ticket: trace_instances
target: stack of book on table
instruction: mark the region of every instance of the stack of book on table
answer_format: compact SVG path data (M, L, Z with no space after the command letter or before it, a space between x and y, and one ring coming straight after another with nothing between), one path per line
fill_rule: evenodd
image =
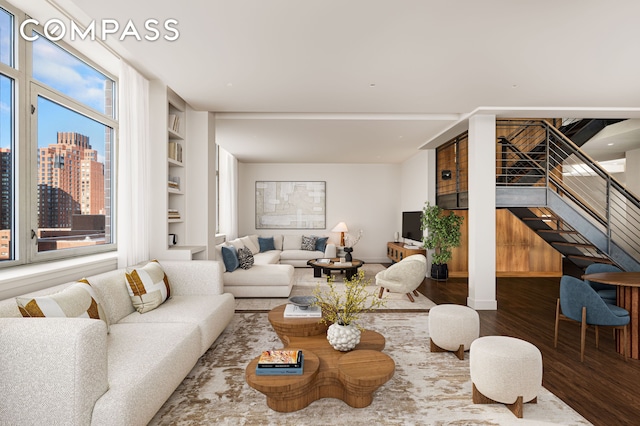
M287 304L285 308L283 316L286 318L322 318L322 312L320 306L310 306L305 309L299 306L292 304Z
M303 375L303 370L304 358L302 350L272 350L262 352L256 367L256 375Z

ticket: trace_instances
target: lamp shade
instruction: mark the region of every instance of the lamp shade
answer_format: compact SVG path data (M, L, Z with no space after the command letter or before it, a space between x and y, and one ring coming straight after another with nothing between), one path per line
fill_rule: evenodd
M333 228L331 232L348 232L348 229L345 223L346 222L341 222Z

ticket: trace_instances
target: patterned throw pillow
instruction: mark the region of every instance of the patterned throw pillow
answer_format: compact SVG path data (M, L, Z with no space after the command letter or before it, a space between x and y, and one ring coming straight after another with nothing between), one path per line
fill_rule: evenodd
M254 257L252 251L248 247L244 247L238 251L238 256L239 268L245 269L249 269L253 266L254 262Z
M313 236L302 236L302 240L301 249L304 250L311 251L315 251L316 249L316 243L317 237Z
M135 309L140 313L148 312L158 307L170 297L170 286L168 278L157 260L153 260L141 268L134 269L130 272L126 272L127 287L130 297Z
M101 304L99 303L95 291L86 279L82 279L59 292L51 295L30 297L17 297L16 300L19 310L23 317L56 317L79 318L90 318L103 320L109 326L107 318Z

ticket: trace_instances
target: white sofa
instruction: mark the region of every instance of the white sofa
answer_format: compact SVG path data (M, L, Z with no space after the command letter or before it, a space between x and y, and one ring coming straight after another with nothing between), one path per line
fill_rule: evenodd
M0 424L115 425L144 425L148 423L232 319L235 307L234 296L223 292L221 263L216 261L159 261L170 282L171 297L156 309L142 314L135 311L126 288L125 270L118 270L87 277L110 322L109 332L103 320L72 318L21 318L15 299L0 300L0 382L3 390L0 399ZM29 294L40 295L55 293L65 288L68 284Z
M225 271L223 275L224 291L231 293L236 297L288 297L292 289L294 276L294 267L306 267L309 260L319 258L336 258L336 245L328 241L324 251L302 249L302 235L284 234L259 235L253 234L220 244L216 248L217 259L222 259L222 246L231 245L238 249L246 246L252 250L254 261L254 266L247 270L239 268L232 271ZM274 250L260 251L259 237L266 238L274 237Z

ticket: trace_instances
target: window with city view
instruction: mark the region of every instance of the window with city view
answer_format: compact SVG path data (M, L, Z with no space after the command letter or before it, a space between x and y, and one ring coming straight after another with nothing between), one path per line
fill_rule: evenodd
M112 243L111 227L110 182L113 129L98 120L95 114L89 115L91 109L113 118L113 92L114 82L70 53L41 36L33 44L33 79L54 90L50 93L36 85L38 94L35 112L37 119L37 180L35 189L37 196L37 246L39 252ZM55 96L57 91L66 96Z
M113 175L115 171L113 157L117 126L114 95L116 88L116 80L61 42L53 42L36 32L42 30L30 24L33 31L40 36L32 42L12 35L27 15L0 0L0 266L88 254L114 248ZM18 70L14 60L17 48L27 53L24 59L26 70L32 70L30 75ZM16 126L21 121L25 126Z

